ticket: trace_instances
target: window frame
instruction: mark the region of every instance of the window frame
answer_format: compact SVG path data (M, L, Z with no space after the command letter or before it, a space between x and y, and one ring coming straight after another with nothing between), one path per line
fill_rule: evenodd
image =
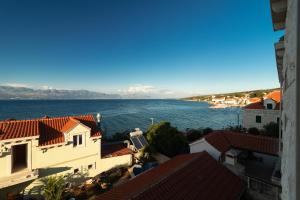
M267 103L267 108L268 110L272 110L273 108L273 104L271 103ZM270 106L272 107L269 107Z
M255 121L257 122L255 123L262 123L262 116L260 115L256 115Z
M84 143L83 138L83 134L76 134L78 135L73 135L73 148L80 147L82 147Z

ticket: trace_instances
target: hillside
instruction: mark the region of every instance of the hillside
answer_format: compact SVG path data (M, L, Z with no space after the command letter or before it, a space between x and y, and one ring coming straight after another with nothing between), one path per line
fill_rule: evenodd
M188 97L182 99L185 100L189 100L198 101L211 100L211 97L214 96L217 98L220 97L243 97L248 95L251 98L258 97L260 98L264 96L265 94L277 89L280 89L278 88L274 88L272 89L263 89L259 90L243 91L239 92L225 93L213 94L207 95L203 95Z

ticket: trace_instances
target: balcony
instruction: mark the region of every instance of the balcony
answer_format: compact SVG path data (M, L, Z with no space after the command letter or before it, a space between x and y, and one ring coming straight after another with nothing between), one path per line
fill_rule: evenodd
M24 170L14 173L9 176L0 178L0 189L15 185L25 182L33 180L37 178L38 178L38 170L32 170L24 169Z

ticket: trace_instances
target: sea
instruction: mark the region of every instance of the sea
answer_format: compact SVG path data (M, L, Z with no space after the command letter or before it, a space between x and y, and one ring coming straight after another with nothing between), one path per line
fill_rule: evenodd
M61 116L68 116L90 114L97 115L95 114L100 113L102 117L101 125L103 129L104 133L108 137L118 132L124 132L134 128L139 128L144 131L148 129L152 122L152 118L155 123L162 121L169 121L171 125L176 127L181 131L188 129L195 129L209 127L215 129L221 129L230 126L238 125L241 121L241 114L242 110L239 108L221 108L217 109L211 108L206 102L197 102L178 100L121 100L116 100L0 100L0 121L11 118L16 119L29 119L40 118L44 116L54 117Z

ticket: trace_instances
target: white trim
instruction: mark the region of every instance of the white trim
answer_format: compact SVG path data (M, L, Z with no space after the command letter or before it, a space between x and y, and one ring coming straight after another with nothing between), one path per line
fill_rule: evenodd
M1 143L19 143L19 141L21 142L25 140L25 141L28 140L32 140L39 139L40 136L33 136L29 137L23 137L10 139L0 140L1 141L3 142Z
M67 145L67 143L65 142L61 143L59 143L48 145L41 146L37 146L37 147L39 150L48 149L56 146Z

